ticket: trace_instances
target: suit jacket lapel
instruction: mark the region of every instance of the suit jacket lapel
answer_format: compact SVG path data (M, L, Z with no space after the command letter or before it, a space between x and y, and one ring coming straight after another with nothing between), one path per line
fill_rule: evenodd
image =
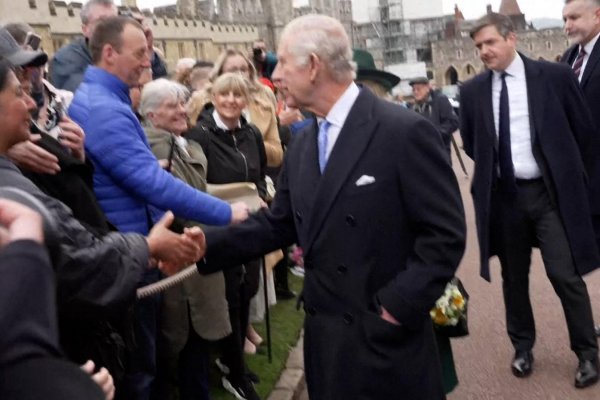
M297 166L302 166L300 175L298 173L298 186L303 189L299 197L306 207L311 208L314 200L314 194L317 190L321 178L321 174L319 169L317 141L318 131L318 125L316 117L313 117L313 123L304 128L296 134L301 142L300 158Z
M590 55L584 70L582 78L580 84L581 87L584 87L591 75L596 65L600 59L600 40L598 40L595 45Z
M309 229L304 251L308 253L342 187L369 143L377 125L377 121L373 118L372 111L376 98L368 89L362 89L342 128L332 151L328 159L327 165L321 178L314 199L312 212L309 222ZM313 142L316 151L316 134ZM318 160L313 163L318 169Z
M578 54L579 50L579 45L574 45L567 50L566 54L567 55L562 57L561 62L565 62L566 63L570 66L573 64Z
M484 81L484 83L481 87L481 90L479 98L483 103L482 114L487 132L495 148L497 148L497 138L494 120L493 108L492 93L492 71L488 71L488 75Z
M545 96L545 89L542 77L542 70L529 59L522 55L521 56L524 62L526 79L530 118L532 139L532 144L537 136L542 131L546 101L535 101L535 99L543 99Z

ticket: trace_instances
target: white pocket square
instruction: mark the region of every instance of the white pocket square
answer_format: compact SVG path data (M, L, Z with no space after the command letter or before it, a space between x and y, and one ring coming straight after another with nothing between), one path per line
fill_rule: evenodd
M363 186L371 184L375 182L375 178L373 176L363 175L355 182L356 186Z

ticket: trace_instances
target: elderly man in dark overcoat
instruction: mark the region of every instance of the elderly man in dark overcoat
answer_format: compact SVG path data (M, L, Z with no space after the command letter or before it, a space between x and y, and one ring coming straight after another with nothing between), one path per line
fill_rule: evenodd
M314 111L319 121L298 132L288 149L275 198L270 210L257 214L246 223L227 229L207 230L207 250L205 271L237 263L296 242L303 248L306 274L302 298L306 314L304 351L305 369L309 395L312 400L345 399L388 399L437 400L444 398L439 363L429 311L456 269L464 251L465 231L464 213L456 179L447 158L441 138L433 125L421 116L377 97L354 83L354 69L349 39L339 21L322 15L309 15L293 20L284 30L278 49L278 63L272 78L284 93L288 106Z
M528 286L532 247L539 247L547 274L563 306L570 338L571 348L579 359L574 385L580 389L598 381L598 346L595 338L590 300L583 275L597 268L600 264L590 213L588 174L594 175L598 154L591 117L583 99L573 71L565 65L533 61L516 51L517 40L510 18L493 12L481 18L470 33L488 70L464 84L461 90L461 133L465 151L475 162L472 192L476 214L482 277L490 281L489 258L497 254L501 263L508 334L516 352L511 365L513 374L518 377L529 376L533 369L533 349L536 333Z

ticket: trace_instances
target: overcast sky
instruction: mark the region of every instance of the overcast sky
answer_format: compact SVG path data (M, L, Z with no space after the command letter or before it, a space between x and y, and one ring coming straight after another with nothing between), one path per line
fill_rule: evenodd
M564 3L564 0L518 0L521 10L526 16L527 19L546 17L549 18L561 18L561 14ZM463 11L465 18L470 19L478 18L485 13L486 4L491 4L494 10L498 9L501 0L444 0L444 11L449 14L454 12L454 4L458 4L459 8ZM150 8L161 5L175 4L176 0L137 0L138 7L143 8ZM308 0L294 0L294 5L308 4ZM361 2L370 0L353 0L353 2ZM120 0L115 0L118 4Z

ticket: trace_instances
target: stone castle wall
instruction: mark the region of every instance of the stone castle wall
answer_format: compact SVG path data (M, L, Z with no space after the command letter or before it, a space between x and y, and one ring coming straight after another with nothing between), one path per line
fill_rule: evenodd
M148 24L152 27L155 40L155 46L162 50L171 69L179 58L186 57L209 60L214 60L224 48L234 48L245 50L251 47L253 41L259 37L258 26L247 24L221 23L215 23L198 19L170 17L160 17L148 12L146 16ZM0 13L3 23L12 22L25 22L31 25L42 38L43 49L51 56L61 47L81 34L81 23L80 19L81 3L67 3L63 1L43 0L0 0Z
M432 66L433 78L438 86L451 85L452 75L456 71L458 81L465 81L486 69L479 57L479 52L475 47L472 40L467 33L463 33L462 37L432 42ZM517 49L526 56L536 60L541 59L549 61L556 61L569 46L566 36L561 28L548 29L518 32Z

